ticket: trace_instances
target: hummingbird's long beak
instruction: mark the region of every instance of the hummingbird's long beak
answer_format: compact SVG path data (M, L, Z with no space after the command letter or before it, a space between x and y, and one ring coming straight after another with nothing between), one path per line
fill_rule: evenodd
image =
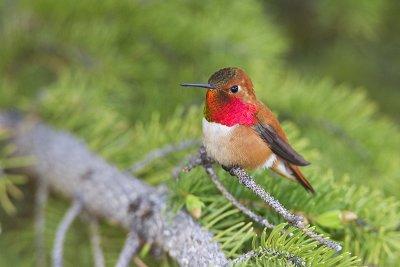
M180 84L181 86L186 87L195 87L200 88L211 89L215 89L215 87L214 86L210 84L196 83L184 83Z

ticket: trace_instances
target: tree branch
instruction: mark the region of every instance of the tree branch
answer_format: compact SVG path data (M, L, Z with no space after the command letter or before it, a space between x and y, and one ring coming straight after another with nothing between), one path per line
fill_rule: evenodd
M252 179L252 177L247 174L242 168L238 167L234 167L229 170L230 174L237 177L240 183L252 191L279 214L287 221L297 227L303 224L303 219L299 216L297 216L291 213L278 201L267 192Z
M93 216L90 216L89 220L89 227L91 243L93 257L94 265L96 267L104 267L105 265L104 255L102 250L101 247L101 240L99 232L99 227L97 219Z
M193 146L199 145L201 144L199 140L186 140L176 144L170 144L163 147L159 149L154 150L148 153L144 159L140 161L135 163L128 169L127 168L127 172L132 173L136 173L143 169L144 168L150 163L155 160L166 156L172 153L187 149Z
M211 164L209 165L204 165L204 168L206 172L212 181L216 186L217 188L227 200L231 202L234 206L247 216L254 221L267 228L272 228L275 226L269 222L268 221L268 220L256 214L239 202L235 197L230 194L221 182L218 177L214 169Z
M176 179L180 176L179 175L182 171L184 172L188 172L194 168L202 164L202 160L199 157L197 152L196 154L190 155L189 155L183 160L174 168L172 172L172 176Z
M135 254L136 254L139 247L139 237L133 230L129 232L123 248L119 256L118 263L117 261L116 267L125 267L129 266L129 263L132 259Z
M46 254L44 238L45 224L45 209L48 198L48 186L46 182L42 179L37 179L37 188L35 194L35 213L34 211L35 216L34 220L35 236L36 260L37 266L46 266Z
M76 217L78 216L82 209L82 204L79 200L75 200L71 207L69 209L66 213L61 222L57 230L55 239L54 243L53 252L52 257L53 255L53 266L56 267L62 267L63 265L63 247L66 234L70 226Z
M186 213L182 211L174 213L167 208L166 204L167 192L150 186L135 178L124 173L89 151L84 144L65 132L58 132L41 123L24 121L15 116L0 115L0 127L6 127L14 132L13 141L17 147L18 155L30 155L35 157L37 164L17 171L39 177L47 181L51 189L71 199L77 195L81 197L82 204L87 212L95 216L105 218L120 225L130 231L133 224L137 233L144 242L152 243L165 251L182 266L222 266L228 263L218 244L212 240L212 234L204 229Z
M247 174L244 170L238 167L235 167L230 170L230 173L237 177L239 180L239 182L251 190L258 196L268 205L272 208L286 220L291 224L296 227L302 230L306 235L324 245L336 251L341 251L342 249L341 245L320 235L316 233L311 229L306 226L303 222L303 218L295 215L289 212L279 201L274 198L254 181L251 176Z
M320 243L336 251L341 251L342 249L341 245L323 236L316 233L311 229L304 225L303 218L295 215L290 212L277 200L273 197L254 181L252 177L248 175L246 171L239 167L233 167L227 170L232 176L236 176L240 183L252 191L286 220L292 225L302 230L306 235ZM203 145L201 146L198 153L197 159L193 157L189 163L191 168L197 164L200 159L200 165L202 165L215 184L220 187L221 185L215 173L212 169L213 160L209 158ZM261 219L259 217L243 206L240 208L234 204L240 210L257 222ZM227 193L226 189L222 185L223 188L218 188L229 201L237 201L231 194ZM274 226L268 223L272 227Z
M267 228L272 228L275 226L267 221L268 220L254 213L243 205L229 193L219 179L212 165L213 161L209 158L204 159L202 160L197 153L188 156L174 169L172 173L173 177L178 178L180 172L185 171L187 172L202 164L210 178L217 188L223 195L227 199L237 208L253 220ZM156 154L160 157L165 157L170 153L163 153L166 151L171 151L171 152L180 150L183 146L185 149L188 144L194 145L200 142L189 140L180 143L176 145L168 145L161 149L152 151L144 158L151 158L150 155ZM201 147L204 151L200 153L205 153L204 147L202 145ZM209 164L205 164L205 160L209 162ZM144 159L142 162L146 162ZM136 166L137 164L133 165Z

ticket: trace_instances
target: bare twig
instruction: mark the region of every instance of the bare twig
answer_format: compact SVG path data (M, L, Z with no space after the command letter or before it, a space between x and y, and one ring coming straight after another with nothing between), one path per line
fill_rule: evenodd
M256 222L267 228L272 228L275 226L269 222L266 218L261 217L261 216L256 214L239 202L235 197L230 194L221 182L218 177L212 165L204 165L207 174L208 174L212 181L216 186L218 190L222 193L225 198L229 201L238 209L246 215L251 219Z
M329 239L326 237L315 232L311 229L305 226L301 227L299 227L306 235L320 243L338 252L339 252L342 250L342 246L338 243Z
M172 172L172 176L177 179L182 171L184 172L188 172L194 168L202 164L202 160L199 157L197 152L196 154L190 155L189 155L182 160L180 164L174 168Z
M128 169L127 168L127 172L133 173L137 173L138 172L144 168L153 161L160 158L164 157L172 153L180 151L200 144L200 140L186 140L176 144L170 144L163 147L159 149L154 150L148 153L143 160L139 161L134 164Z
M238 178L239 182L251 190L278 213L286 220L291 224L296 227L302 230L306 235L324 245L336 251L341 251L342 249L341 245L323 236L316 233L311 229L306 226L303 222L303 218L295 215L288 211L279 201L274 198L255 182L250 175L249 175L241 168L237 167L233 167L229 172Z
M124 267L128 266L133 257L136 253L139 247L139 238L137 234L133 231L129 231L128 235L123 248L119 256L118 263L117 261L116 267Z
M37 186L35 198L35 216L34 220L35 234L36 256L36 260L37 266L46 266L46 252L44 239L45 223L45 207L47 202L48 196L48 186L46 182L42 179L37 179Z
M239 180L239 182L252 191L259 197L268 205L272 208L286 220L290 223L297 227L303 226L303 221L302 217L294 215L287 210L284 206L267 192L252 179L252 177L247 174L242 168L238 167L232 167L229 171L232 175L236 176Z
M293 254L291 254L287 252L277 251L273 249L269 248L264 248L260 250L253 250L246 253L237 258L230 263L230 267L231 266L245 262L253 258L259 257L266 254L272 257L276 257L285 259L287 262L297 267L301 267L306 266L306 264L303 259Z
M62 267L63 265L63 247L66 234L70 226L76 217L78 216L82 209L82 204L79 200L75 200L71 207L69 209L66 213L61 222L57 230L53 249L53 266L56 267Z
M148 267L140 258L136 256L136 257L133 258L133 261L137 267Z
M320 243L336 251L341 251L342 249L341 245L323 236L316 233L305 225L302 217L295 215L290 212L277 200L273 197L254 181L252 177L248 175L246 171L239 167L233 167L227 170L232 176L236 176L240 183L252 191L286 220L292 225L302 230L306 235ZM191 160L197 163L198 160L202 160L200 164L204 167L206 171L223 195L244 213L257 222L259 223L260 217L243 206L239 208L233 201L238 202L232 195L227 192L212 169L213 160L208 157L204 146L201 146L198 153L197 162L195 158ZM269 228L274 227L268 223Z
M104 255L102 250L101 247L101 238L99 232L99 227L97 218L93 217L92 215L89 219L89 227L91 243L93 257L94 265L96 267L104 267L105 265Z

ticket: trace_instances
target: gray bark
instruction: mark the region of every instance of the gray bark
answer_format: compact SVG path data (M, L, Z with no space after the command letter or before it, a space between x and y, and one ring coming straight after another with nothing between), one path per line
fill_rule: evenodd
M7 114L0 115L0 127L12 129L15 134L13 141L16 145L19 155L32 155L35 159L35 165L22 171L45 180L53 191L58 192L68 198L81 201L85 210L91 214L119 224L130 232L133 228L140 238L148 242L152 242L164 250L182 266L222 266L228 263L218 244L212 240L212 234L205 230L186 213L182 211L175 214L166 209L166 190L152 187L132 176L122 172L98 156L88 150L85 144L66 132L56 131L45 125L34 121L29 122Z

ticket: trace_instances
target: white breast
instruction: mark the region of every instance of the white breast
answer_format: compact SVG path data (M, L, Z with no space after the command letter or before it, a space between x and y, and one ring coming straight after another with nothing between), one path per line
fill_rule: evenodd
M221 164L227 166L232 162L230 158L232 155L232 151L230 145L231 136L233 131L237 126L237 125L229 127L215 122L210 122L203 118L203 142L206 148L208 155Z

